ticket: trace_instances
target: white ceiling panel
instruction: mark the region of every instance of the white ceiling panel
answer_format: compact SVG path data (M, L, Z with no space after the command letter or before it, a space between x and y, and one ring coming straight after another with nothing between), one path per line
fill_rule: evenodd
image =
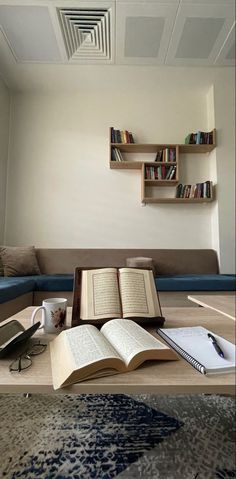
M11 50L16 60L20 62L48 62L52 63L61 61L61 57L56 38L50 18L48 8L43 6L12 6L0 5L0 27L3 32Z
M183 66L235 66L235 0L0 0L0 32L3 39L0 48L0 69L1 65L1 58L8 56L12 64L35 63L90 64L162 65Z
M118 2L116 10L116 63L125 64L153 65L164 64L169 41L173 27L178 5L174 4L163 5L156 3L124 3Z
M235 65L235 23L229 34L217 58L216 59L216 65L227 66L231 66Z
M182 4L179 9L169 47L166 62L167 64L176 65L213 65L221 49L231 30L234 23L234 9L233 5L213 5L206 4L202 5L198 4L184 5Z

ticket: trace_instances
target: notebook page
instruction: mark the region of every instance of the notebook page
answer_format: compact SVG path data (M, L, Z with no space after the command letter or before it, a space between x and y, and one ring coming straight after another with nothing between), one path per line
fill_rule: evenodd
M203 365L207 372L217 372L226 370L235 366L235 345L203 327L199 326L195 327L171 328L162 330L165 338L165 336L169 338L197 361ZM211 340L207 336L208 332L214 335L220 347L224 353L224 358L220 357L215 350Z

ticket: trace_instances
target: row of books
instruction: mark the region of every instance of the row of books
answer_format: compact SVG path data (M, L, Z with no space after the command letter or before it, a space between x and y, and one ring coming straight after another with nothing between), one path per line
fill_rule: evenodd
M213 132L207 132L199 131L196 133L190 133L185 139L185 144L213 144Z
M176 165L168 166L164 165L161 165L157 166L145 166L145 179L150 180L171 180L175 179L176 171Z
M175 162L176 160L176 148L166 148L163 150L159 150L156 155L155 161L158 162Z
M134 143L134 139L132 133L126 130L117 130L112 127L111 130L111 143L126 143L124 144L130 143Z
M121 153L120 149L116 148L112 148L111 155L111 160L114 161L125 161Z
M178 185L176 189L176 198L212 198L212 182L210 181L206 181L206 182L189 185L190 184L178 184Z

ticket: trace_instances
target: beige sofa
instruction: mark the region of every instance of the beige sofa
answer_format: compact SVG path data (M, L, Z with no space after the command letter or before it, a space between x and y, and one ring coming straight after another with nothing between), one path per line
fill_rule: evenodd
M71 306L73 293L72 277L75 267L121 267L126 265L126 259L132 257L148 257L153 259L157 274L157 286L162 306L193 306L186 297L196 291L196 285L191 291L191 281L198 281L197 293L206 292L205 286L201 289L201 284L205 284L208 277L211 281L211 290L207 289L207 294L219 294L219 267L216 251L207 249L175 249L61 249L51 249L37 248L36 253L42 276L38 277L32 277L37 285L27 292L0 304L0 315L1 321L27 306L41 304L42 300L49 297L66 297ZM50 288L50 283L60 285L54 289ZM220 294L230 294L230 291L224 290ZM214 290L214 281L218 288ZM44 285L40 291L40 284ZM63 284L70 285L63 288ZM182 283L180 290L178 285Z

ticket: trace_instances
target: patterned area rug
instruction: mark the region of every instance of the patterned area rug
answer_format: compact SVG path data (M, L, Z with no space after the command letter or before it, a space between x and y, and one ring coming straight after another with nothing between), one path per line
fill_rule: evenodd
M92 395L72 396L34 395L29 398L18 395L0 395L0 477L7 479L135 479L139 478L146 479L230 479L236 477L235 458L235 404L233 398L217 396L162 396Z

